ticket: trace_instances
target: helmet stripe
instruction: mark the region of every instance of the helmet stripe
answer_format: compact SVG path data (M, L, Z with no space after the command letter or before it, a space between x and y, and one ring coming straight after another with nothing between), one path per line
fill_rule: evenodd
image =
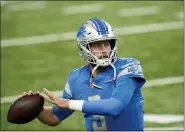
M98 34L100 35L104 35L108 33L108 28L104 22L97 18L92 18L94 19L89 19L95 24Z
M105 28L106 32L107 35L108 33L108 28L105 23L104 21L101 21L103 24Z

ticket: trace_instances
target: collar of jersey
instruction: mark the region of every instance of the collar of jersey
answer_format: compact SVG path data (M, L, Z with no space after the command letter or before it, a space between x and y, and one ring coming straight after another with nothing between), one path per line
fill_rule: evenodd
M110 68L113 68L111 66L107 66L109 67L103 72L92 78L93 83L94 82L101 81L106 81L107 79L111 79L112 75L111 70L110 72ZM83 74L86 76L86 80L84 80L90 82L90 78L91 74L90 66L88 65L87 64L85 71L87 73Z

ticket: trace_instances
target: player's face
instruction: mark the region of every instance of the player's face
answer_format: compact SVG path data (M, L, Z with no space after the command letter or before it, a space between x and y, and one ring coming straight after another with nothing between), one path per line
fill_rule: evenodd
M93 42L89 45L90 47L91 52L99 59L108 58L110 54L111 50L110 42L107 40L103 40L105 41L101 41Z

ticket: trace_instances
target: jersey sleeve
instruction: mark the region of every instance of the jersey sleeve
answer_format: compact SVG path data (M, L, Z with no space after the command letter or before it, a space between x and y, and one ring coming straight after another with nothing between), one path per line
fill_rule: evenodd
M127 105L131 99L136 89L140 88L144 85L145 81L145 77L144 77L140 62L139 61L134 59L130 59L127 63L120 62L119 65L120 66L117 77L116 82L116 84L112 94L110 98L106 99L97 100L97 101L86 102L83 104L83 108L82 111L86 113L96 114L103 115L118 115Z
M143 74L143 72L140 61L137 60L132 58L133 59L129 59L125 65L123 65L119 71L116 81L116 86L113 92L111 97L114 98L115 98L121 101L123 105L123 107L126 107L136 89L138 89L142 87L145 83L146 82L145 78Z
M83 105L83 107L82 111L86 113L102 115L110 115L115 116L117 115L126 107L130 100L136 88L137 84L137 83L134 79L130 78L122 78L118 83L117 81L116 86L113 92L111 97L107 99L103 99L95 101L86 101Z
M131 60L124 65L120 67L122 68L119 69L119 72L117 78L124 75L124 76L131 77L139 77L144 78L143 72L140 61L136 60L137 59L133 59Z
M121 66L121 68L119 70L117 77L117 83L119 83L122 78L132 78L136 80L137 82L137 86L141 88L145 83L146 82L143 72L142 67L140 61L137 60L132 58L132 59L127 60L127 63Z
M55 115L58 119L62 121L63 120L67 117L71 115L74 111L73 110L60 108L55 105L53 105L53 111ZM61 98L70 99L72 99L72 95L70 90L70 86L68 82L67 81L64 89L62 92L62 94Z

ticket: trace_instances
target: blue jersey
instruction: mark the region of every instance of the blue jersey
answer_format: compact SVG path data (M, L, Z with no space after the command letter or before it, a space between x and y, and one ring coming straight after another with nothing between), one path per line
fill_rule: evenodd
M95 84L93 88L90 82L91 72L88 64L78 69L72 71L69 76L65 87L63 91L62 98L77 100L83 100L85 101L82 112L84 113L85 123L87 131L99 130L112 131L118 131L131 130L135 131L144 129L144 120L143 101L143 97L140 88L144 85L145 81L140 62L133 58L124 58L122 59L118 58L114 64L116 71L116 79L112 79L114 75L114 70L112 66L108 66L105 71L99 74L92 79L93 83ZM53 108L54 114L61 120L63 120L74 112L73 110L61 109L54 105Z

